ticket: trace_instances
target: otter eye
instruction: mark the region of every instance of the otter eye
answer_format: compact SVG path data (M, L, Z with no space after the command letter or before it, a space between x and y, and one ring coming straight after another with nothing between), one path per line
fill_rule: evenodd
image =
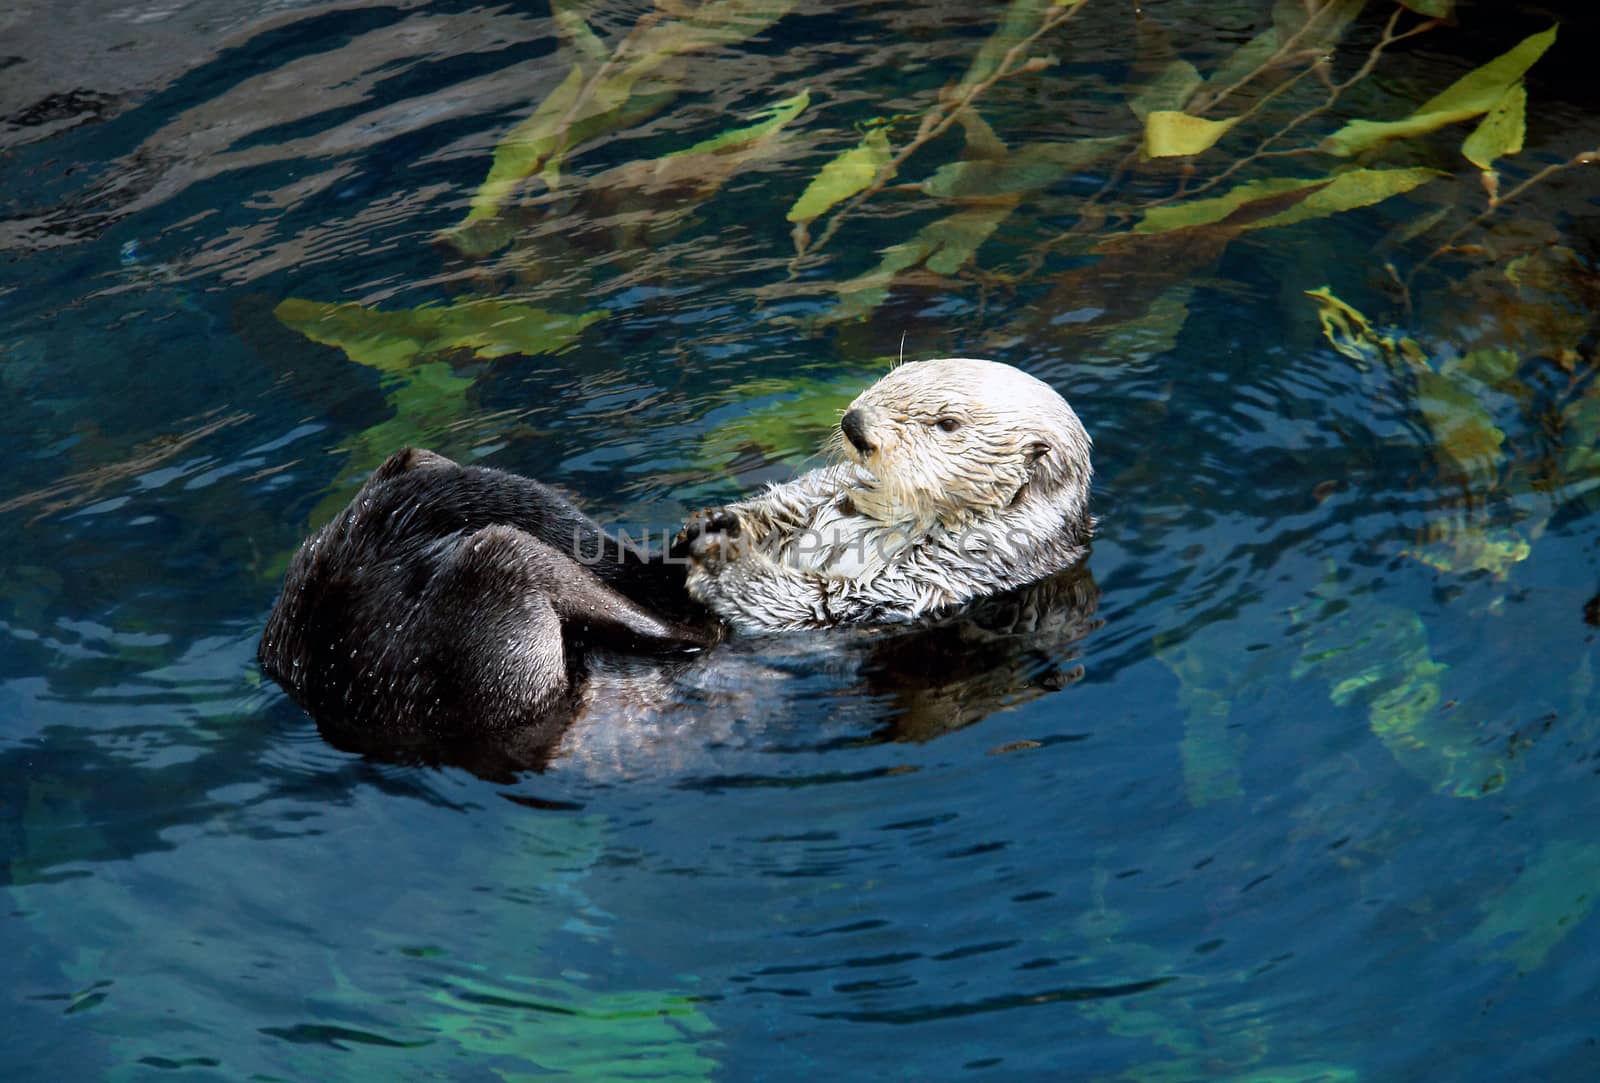
M961 424L958 419L946 417L940 419L935 423L937 428L944 432L949 433L953 432L959 429Z

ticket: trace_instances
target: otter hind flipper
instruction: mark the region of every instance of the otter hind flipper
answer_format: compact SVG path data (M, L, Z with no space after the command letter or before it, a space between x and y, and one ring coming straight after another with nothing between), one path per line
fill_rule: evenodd
M496 729L525 722L545 711L570 687L572 675L562 620L547 588L564 570L556 563L561 555L516 528L495 524L460 539L441 556L412 614L415 658L434 669L440 678L434 699L457 704L456 712L469 726Z

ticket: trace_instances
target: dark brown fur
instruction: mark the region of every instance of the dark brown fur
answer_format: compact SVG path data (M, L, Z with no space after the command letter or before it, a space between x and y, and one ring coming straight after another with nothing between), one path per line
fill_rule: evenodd
M375 472L345 510L306 541L294 557L259 647L259 662L327 729L436 736L565 721L591 645L637 650L681 649L711 642L717 627L685 594L683 567L654 561L611 538L559 493L528 479L498 470L462 466L429 452L408 448L394 455Z

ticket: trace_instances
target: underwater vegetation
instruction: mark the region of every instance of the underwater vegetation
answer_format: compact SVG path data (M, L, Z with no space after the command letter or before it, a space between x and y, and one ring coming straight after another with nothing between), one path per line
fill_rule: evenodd
M620 264L646 279L669 273L671 235L718 192L777 158L817 162L804 185L774 192L773 223L789 230L793 250L782 278L760 287L781 320L810 335L872 319L895 299L922 290L1008 296L1017 314L994 337L1019 341L1051 329L1060 308L1093 312L1070 330L1088 336L1139 328L1174 343L1186 320L1185 292L1238 239L1410 197L1420 207L1374 264L1400 311L1450 291L1507 312L1468 351L1387 333L1325 286L1306 289L1300 320L1315 322L1341 358L1385 373L1387 394L1410 405L1444 484L1457 494L1407 553L1445 573L1495 575L1527 557L1549 518L1600 488L1600 386L1580 356L1600 284L1588 261L1544 232L1499 228L1529 192L1563 172L1600 160L1599 147L1501 184L1501 169L1523 150L1530 104L1524 78L1558 39L1559 25L1524 38L1403 112L1343 119L1410 40L1453 33L1453 0L1276 0L1259 32L1201 65L1183 55L1156 15L1107 0L1012 0L971 50L959 77L913 96L886 87L897 108L857 120L851 130L827 125L823 104L884 73L839 67L806 87L774 87L765 105L684 146L591 172L582 169L585 151L646 124L716 78L720 49L757 39L798 8L792 0L714 0L665 4L602 39L580 3L557 2L552 13L565 48L549 62L567 73L535 108L501 137L464 219L435 238L443 256L469 265L471 280L494 288L402 309L290 298L275 309L283 324L381 373L393 417L353 438L344 474L320 510L336 505L382 455L469 408L473 380L457 373L472 361L560 353L607 312L581 305L597 276ZM1437 756L1434 784L1462 795L1489 792L1505 782L1496 766L1464 767L1475 731L1431 734L1439 668L1414 615L1348 614L1329 625L1299 613L1314 629L1300 672L1326 680L1334 703L1366 702L1374 732L1408 760ZM860 380L777 373L728 390L737 411L706 434L701 464L714 467L750 450L781 455L827 431ZM1124 112L1094 115L1093 135L1040 139L1017 102L1103 100L1103 75L1074 62L1075 27L1095 17L1126 21ZM551 288L552 267L579 268L544 225L580 210L604 222L605 259ZM845 243L868 215L888 206L903 233L863 270ZM1547 442L1535 458L1505 440L1497 409L1538 409ZM1571 377L1554 412L1520 378L1550 357ZM1214 748L1198 755L1226 777L1232 755ZM1004 228L1012 244L986 246Z
M1244 41L1198 56L1165 31L1159 13L1112 0L1011 0L947 68L960 73L944 81L889 79L881 54L791 83L741 83L748 111L673 147L647 125L724 78L743 79L725 48L758 40L801 6L784 0L665 1L630 25L596 33L585 5L557 0L561 81L498 141L465 217L433 238L465 292L407 309L290 298L276 308L283 324L381 372L394 418L356 437L334 505L387 450L471 401L471 380L455 374L480 360L559 353L607 312L583 300L604 276L660 282L695 250L673 245L726 189L762 184L771 220L762 235L789 239L781 270L757 286L772 319L803 335L870 341L850 327L903 320L921 296L965 296L976 315L1003 298L992 343L1066 334L1158 352L1179 340L1193 288L1240 238L1304 245L1294 227L1404 199L1409 207L1371 252L1370 278L1398 321L1421 309L1493 312L1473 325L1474 342L1419 342L1310 281L1289 318L1319 332L1341 360L1369 372L1376 392L1412 417L1414 438L1430 448L1443 500L1405 555L1449 576L1487 576L1503 584L1563 508L1589 505L1600 485L1600 396L1591 341L1600 283L1590 260L1517 212L1539 185L1600 159L1599 147L1533 168L1517 164L1533 109L1525 80L1562 32L1551 24L1399 111L1373 85L1406 65L1404 47L1457 32L1453 0L1276 0ZM1446 702L1450 666L1435 657L1419 614L1345 589L1335 569L1281 624L1301 645L1293 679L1365 717L1374 737L1426 789L1485 800L1516 784L1516 749ZM1153 644L1178 680L1188 723L1181 758L1192 805L1242 799L1246 735L1229 724L1234 700L1265 675L1239 662L1250 633L1224 621ZM788 458L826 432L870 371L857 378L777 372L732 387L696 461L715 471L742 455ZM1166 1057L1125 1078L1352 1080L1357 1073L1335 1064L1270 1064L1268 1035L1235 1032L1227 1049L1207 1048L1202 1009L1175 997L1157 1014L1114 999L1086 1006L1118 1034L1148 1038ZM1591 881L1600 847L1576 838L1551 842L1501 902L1486 901L1479 939L1527 967L1540 965L1587 894L1566 884L1556 863ZM1120 19L1123 83L1107 86L1105 57L1077 57L1080 26ZM1103 962L1135 975L1164 969L1136 944L1111 937L1120 918L1101 910ZM550 227L575 213L601 225L581 241ZM1521 411L1541 442L1507 440L1506 424ZM1534 390L1552 364L1566 383L1552 395ZM1038 109L1074 114L1082 122L1039 126ZM618 162L616 148L658 147L652 155Z
M109 417L51 434L70 470L19 459L36 483L0 509L64 532L65 546L27 545L0 615L35 637L16 647L45 672L42 736L3 749L7 894L36 1012L65 1020L111 1079L175 1070L286 1077L739 1078L782 1037L827 1069L868 1049L905 1068L934 1032L1032 1063L1082 1038L1086 1079L1284 1081L1398 1078L1388 1036L1329 1034L1444 989L1459 1022L1517 983L1545 994L1587 980L1600 856L1583 808L1553 809L1546 792L1576 793L1598 734L1592 665L1557 673L1600 617L1583 561L1600 488L1600 280L1573 193L1593 193L1594 125L1566 124L1544 73L1593 47L1580 18L1524 17L1506 34L1488 0L1092 0L834 5L811 0L555 1L509 61L497 41L430 58L423 98L468 101L438 127L320 152L318 139L417 114L407 7L352 5L328 41L380 37L387 53L338 58L314 35L261 41L252 59L280 78L278 48L333 70L338 100L272 127L218 135L258 84L213 74L159 104L148 145L105 172L141 213L162 197L138 166L180 144L206 169L241 171L217 195L215 242L255 268L293 252L250 297L213 266L203 291L147 218L121 250L126 329L207 325L178 351L245 339L235 364L196 365L217 400L240 372L260 377L262 398L162 416L158 433ZM1098 419L1103 617L1071 692L1016 705L931 746L876 747L868 693L834 684L773 748L720 750L713 775L586 789L554 772L499 789L450 771L389 771L322 746L297 713L239 674L293 540L328 518L387 454L407 442L542 471L609 507L706 502L795 469L905 341L908 358L940 342L1080 378ZM1575 580L1571 628L1495 656L1526 591L1561 575ZM2 342L5 378L29 408L66 418L74 389L32 402L59 357ZM1217 325L1272 306L1274 355L1229 358ZM1243 373L1282 364L1303 384L1258 382L1250 414L1208 413ZM130 497L159 539L139 545L87 510ZM1261 388L1340 396L1337 409L1296 411ZM236 209L279 183L298 217ZM1124 760L1091 758L1154 716ZM514 87L485 107L460 73ZM197 491L151 508L144 484ZM1192 449L1214 421L1258 420ZM769 679L816 679L802 654ZM1513 671L1548 649L1537 689ZM726 919L725 942L676 944ZM701 325L715 303L737 327ZM1382 470L1383 503L1361 495Z

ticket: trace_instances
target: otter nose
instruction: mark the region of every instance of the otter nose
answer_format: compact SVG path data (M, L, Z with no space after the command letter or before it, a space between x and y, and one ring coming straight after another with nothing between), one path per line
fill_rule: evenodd
M874 445L867 436L864 420L860 410L853 409L846 412L841 419L840 427L847 440L862 454L870 454L874 449Z

